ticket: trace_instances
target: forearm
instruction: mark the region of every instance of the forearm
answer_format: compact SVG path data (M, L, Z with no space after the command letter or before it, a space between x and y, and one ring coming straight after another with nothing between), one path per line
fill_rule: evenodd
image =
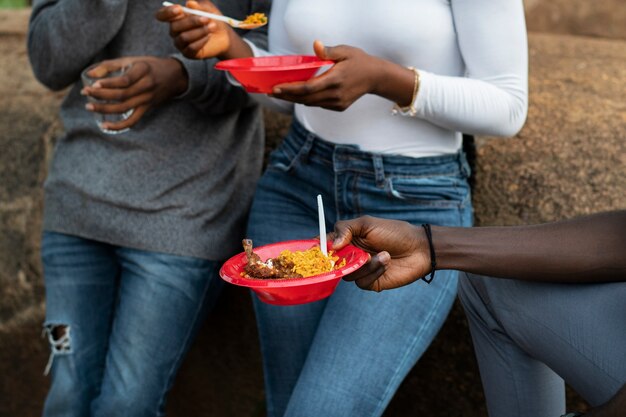
M203 112L214 115L227 113L250 104L250 98L242 88L232 84L227 80L224 72L216 70L213 68L218 59L195 60L186 58L179 54L173 56L180 61L186 73L188 82L186 91L176 98L187 100Z
M459 77L454 77L438 75L421 71L421 87L415 103L417 117L424 119L438 126L451 130L477 135L484 135L513 136L521 129L526 119L528 105L526 79L514 74L507 74L489 81Z
M126 14L127 0L96 0L92 1L72 0L59 1L49 0L35 0L30 20L28 38L28 53L34 73L43 84L55 90L64 88L78 79L82 70L102 51L118 32L124 21Z
M218 59L223 60L253 57L255 55L251 45L244 41L244 39L237 34L234 30L230 30L229 33L230 42L229 40L230 47L222 54L217 57Z
M626 211L593 215L568 221L531 226L509 227L461 228L432 227L433 240L437 262L437 269L453 269L504 278L513 278L536 281L567 282L587 282L618 281L626 279Z

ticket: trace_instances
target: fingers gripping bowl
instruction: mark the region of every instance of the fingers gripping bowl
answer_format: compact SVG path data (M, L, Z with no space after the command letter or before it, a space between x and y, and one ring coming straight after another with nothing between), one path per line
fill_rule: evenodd
M345 259L345 264L337 269L317 275L301 278L265 279L250 278L245 275L245 268L248 262L248 258L245 252L236 255L228 260L221 268L220 275L225 281L238 286L247 287L256 293L260 300L270 304L283 305L303 304L319 300L328 297L333 293L341 278L347 274L355 271L368 261L369 254L351 244L333 253L341 264ZM305 251L319 244L319 240L311 239L309 240L295 240L276 243L255 248L254 252L264 261L270 258L277 258L283 250L296 251Z

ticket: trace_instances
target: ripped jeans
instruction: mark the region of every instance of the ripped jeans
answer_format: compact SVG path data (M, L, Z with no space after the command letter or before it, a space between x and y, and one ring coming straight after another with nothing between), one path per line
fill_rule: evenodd
M176 372L208 309L215 302L222 283L217 274L219 262L125 248L59 233L45 232L42 241L42 252L46 289L46 321L44 328L51 344L52 353L48 365L51 375L51 385L44 407L43 417L163 416L165 397L173 382Z

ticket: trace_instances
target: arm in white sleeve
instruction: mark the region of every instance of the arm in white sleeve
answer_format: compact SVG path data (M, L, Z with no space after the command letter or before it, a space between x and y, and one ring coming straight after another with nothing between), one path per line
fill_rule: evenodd
M471 134L512 136L520 130L526 119L528 103L528 48L522 0L450 0L460 49L467 69L467 78L443 76L420 70L421 84L415 103L417 116L445 128Z

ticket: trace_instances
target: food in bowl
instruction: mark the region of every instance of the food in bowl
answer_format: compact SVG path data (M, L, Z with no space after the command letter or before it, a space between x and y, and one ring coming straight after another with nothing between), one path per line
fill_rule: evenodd
M293 251L286 249L280 252L278 256L262 261L260 257L253 252L253 244L251 239L244 239L242 243L247 257L247 263L244 267L244 271L241 275L247 278L262 279L276 279L299 278L314 276L342 268L346 263L345 257L340 261L338 256L333 255L332 251L329 252L328 256L324 255L318 244L304 251Z
M366 263L369 258L368 253L352 245L348 245L334 252L342 264L345 260L345 265L324 273L313 276L300 278L265 279L249 278L244 270L248 263L247 253L243 251L228 259L220 269L220 277L225 281L234 285L250 288L261 301L267 303L275 305L292 305L313 302L329 296L334 292L342 277L356 270ZM320 244L318 239L283 241L257 247L253 251L262 259L277 258L285 250L305 252L309 249Z

